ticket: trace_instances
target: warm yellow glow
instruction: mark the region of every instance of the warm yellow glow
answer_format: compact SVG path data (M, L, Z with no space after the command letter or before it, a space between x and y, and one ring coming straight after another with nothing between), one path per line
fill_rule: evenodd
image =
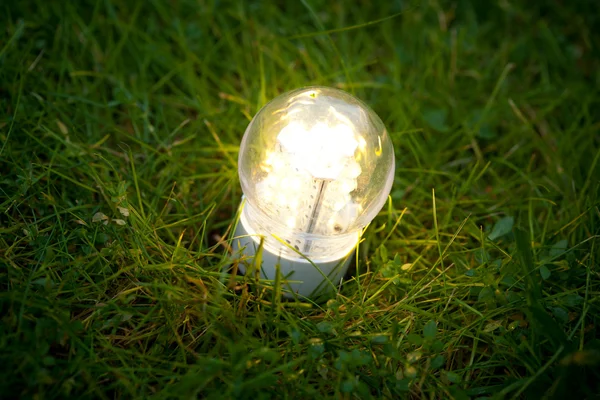
M287 201L286 196L284 194L280 193L277 198L278 201L280 205L286 205Z
M335 211L338 211L342 209L346 204L343 202L339 201L335 203L334 202L334 207L333 207Z
M357 178L360 174L361 173L361 169L359 165L356 162L349 166L348 176L353 179Z
M284 161L278 158L273 161L273 168L278 169L284 167Z
M387 198L394 175L394 153L383 122L369 107L351 95L333 88L309 87L286 93L265 105L248 126L240 147L238 159L240 182L247 201L248 220L256 233L271 238L271 234L278 239L269 242L274 252L293 258L298 257L297 250L310 257L329 257L343 247L347 252L346 239L351 236L354 242L361 230L379 211Z
M296 223L296 218L295 216L291 216L287 218L286 225L290 228L294 228Z
M292 122L281 130L278 136L278 140L281 145L292 157L292 163L298 168L308 171L313 177L321 179L336 179L345 166L344 160L353 156L359 144L351 127L345 124L338 123L332 126L319 122L307 130L301 123ZM279 168L277 160L272 162L274 168Z
M271 151L267 151L266 154L265 162L263 162L267 165L271 165L273 164L274 152Z
M341 182L341 187L343 192L345 193L349 193L353 191L356 187L356 182L352 180L345 180Z
M288 113L285 119L287 123L280 131L277 137L277 145L266 152L261 168L267 175L256 185L262 200L269 203L272 211L277 214L288 229L307 230L311 222L311 216L320 200L318 219L313 228L317 232L339 231L340 227L346 225L345 220L355 218L356 208L350 193L357 188L357 177L362 173L357 157L366 150L366 141L355 132L350 121L331 107L328 112L334 116L326 122L314 121L301 123L294 120L293 113ZM323 193L319 191L323 183L317 183L324 180L328 182Z
M366 141L363 137L359 137L358 140L358 146L361 151L365 151L366 149L366 145L367 145Z
M381 136L378 136L378 147L375 151L376 156L380 156L382 153L382 147Z

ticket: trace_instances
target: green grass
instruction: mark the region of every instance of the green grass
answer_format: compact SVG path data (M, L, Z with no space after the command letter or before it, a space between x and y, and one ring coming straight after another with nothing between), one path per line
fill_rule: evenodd
M591 398L600 391L600 268L600 15L594 1L519 2L361 1L343 3L312 0L297 2L125 1L97 0L69 2L33 0L0 3L0 398L81 398L371 398ZM396 149L397 171L389 202L365 233L350 275L337 297L323 304L281 301L269 283L223 274L241 192L237 176L238 144L251 117L271 98L290 89L313 84L333 86L352 92L372 106L388 127Z

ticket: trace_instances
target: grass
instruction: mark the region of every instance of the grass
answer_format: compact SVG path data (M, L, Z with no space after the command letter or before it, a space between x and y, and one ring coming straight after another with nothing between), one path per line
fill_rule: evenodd
M30 0L0 4L0 311L1 397L38 398L368 398L593 398L600 390L600 277L600 90L600 20L595 2L445 1L340 3L312 0L298 2L112 1L51 2ZM228 243L241 193L237 176L237 146L250 119L269 99L287 90L313 84L339 87L363 98L383 119L396 146L397 172L389 201L365 233L350 275L337 296L324 304L282 301L270 283L221 273L229 258Z

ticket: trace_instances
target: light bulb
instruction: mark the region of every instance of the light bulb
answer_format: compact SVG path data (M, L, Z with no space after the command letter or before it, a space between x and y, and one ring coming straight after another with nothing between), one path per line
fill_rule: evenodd
M307 87L282 94L263 107L252 120L247 128L241 143L239 157L239 175L245 199L234 239L234 249L250 257L255 254L263 237L261 274L265 278L274 280L277 268L289 283L289 288L300 295L313 297L319 293L336 287L345 273L363 228L370 223L383 206L390 191L394 174L394 153L392 143L381 119L364 103L355 97L341 90L325 87Z

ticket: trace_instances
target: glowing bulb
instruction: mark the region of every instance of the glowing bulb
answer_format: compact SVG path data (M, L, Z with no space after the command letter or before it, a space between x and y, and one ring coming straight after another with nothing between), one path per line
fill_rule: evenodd
M254 255L264 236L261 271L264 278L274 279L278 264L282 275L293 281L288 287L304 296L314 296L320 291L335 288L345 273L361 231L381 209L390 191L394 174L394 154L391 141L382 121L368 106L353 96L340 90L324 87L311 87L297 90L280 95L261 109L248 126L241 144L239 158L239 175L245 199L233 247L248 256Z

